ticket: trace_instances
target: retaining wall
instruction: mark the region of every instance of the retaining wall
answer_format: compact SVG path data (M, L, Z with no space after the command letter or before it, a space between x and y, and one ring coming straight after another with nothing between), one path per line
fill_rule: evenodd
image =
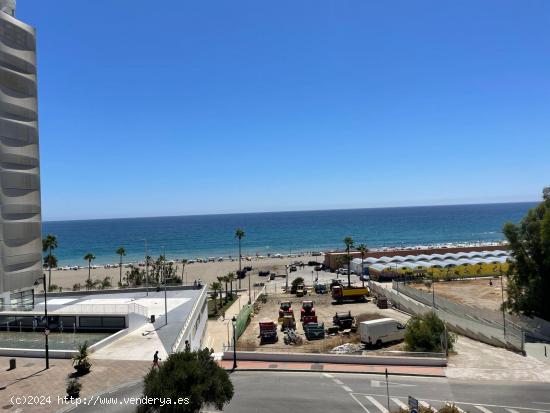
M281 353L253 352L237 351L237 360L263 361L284 362L301 362L324 363L347 364L380 365L419 366L444 367L447 365L447 359L443 357L442 358L430 357L410 357L388 356L352 355L323 354L307 353ZM233 360L233 351L225 351L223 354L223 360Z

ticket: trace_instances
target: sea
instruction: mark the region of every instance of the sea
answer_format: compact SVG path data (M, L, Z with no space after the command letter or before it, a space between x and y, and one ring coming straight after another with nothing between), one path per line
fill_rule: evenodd
M518 223L530 208L535 207L535 202L516 203L355 209L182 216L164 217L61 221L43 221L43 235L52 234L58 238L58 248L54 251L61 265L87 265L83 258L86 253L91 252L96 256L95 264L118 263L119 257L115 252L118 247L123 246L127 253L125 262L143 262L146 250L149 256L157 256L165 252L168 259L219 257L238 256L238 244L234 234L238 227L246 232L241 244L244 255L292 254L304 252L344 249L343 239L350 235L357 245L364 242L369 248L382 248L503 242L502 226L507 222Z

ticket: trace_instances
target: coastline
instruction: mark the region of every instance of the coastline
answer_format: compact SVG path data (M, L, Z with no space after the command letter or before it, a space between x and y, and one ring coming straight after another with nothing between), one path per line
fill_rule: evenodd
M248 277L251 273L251 283L266 282L267 277L260 277L257 271L271 271L281 276L285 275L285 266L297 261L303 261L305 265L309 261L316 261L320 263L324 262L324 252L320 255L313 255L313 252L300 253L283 255L277 257L257 256L247 256L243 254L242 266L253 266L253 271L248 273L246 278L240 281L243 289L248 287ZM224 261L219 261L219 257L210 257L214 260L209 262L207 257L203 262L188 263L183 267L180 260L173 260L177 271L177 275L182 278L184 284L191 284L195 281L201 280L204 285L217 281L216 277L226 275L230 272L236 272L239 267L238 259L233 255L231 260L224 257ZM71 268L52 268L52 284L62 287L64 291L71 290L74 284L80 283L82 288L88 277L88 266L75 266ZM448 249L455 248L492 247L505 245L505 242L487 242L485 243L455 243L424 245L418 245L409 247L377 248L369 249L369 253L376 253L398 251L411 251L438 248ZM120 270L117 264L94 265L91 267L90 274L92 280L101 280L110 276L112 285L115 289L120 278ZM145 260L134 262L123 261L122 275L123 279L132 265L143 265ZM344 250L340 249L329 252L341 252ZM44 269L46 276L48 276L48 270ZM40 292L41 287L35 289ZM169 262L170 257L166 257Z

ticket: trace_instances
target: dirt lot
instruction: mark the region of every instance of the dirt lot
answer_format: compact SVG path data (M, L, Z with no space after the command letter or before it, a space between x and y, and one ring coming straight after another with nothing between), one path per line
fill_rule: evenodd
M481 279L454 281L445 281L435 283L435 294L439 295L456 302L489 309L494 310L500 310L500 306L502 302L502 296L500 278L493 279ZM432 291L423 284L410 284L414 287L426 291ZM504 285L504 299L506 299L506 278L503 279ZM489 284L491 280L492 286Z
M358 321L388 317L394 318L406 322L407 316L390 309L384 310L379 310L372 301L357 303L332 304L332 297L328 294L320 295L309 293L303 298L288 294L269 294L266 303L258 303L258 310L254 315L249 325L238 341L238 348L242 350L257 351L304 352L327 352L339 345L346 343L360 343L359 333L339 334L331 337L327 335L324 340L307 341L300 320L301 301L306 300L313 300L319 323L325 323L325 329L333 326L332 319L336 312L346 312L351 311L352 315L358 317ZM283 340L284 336L279 327L278 335L280 340L276 343L260 345L259 332L259 321L265 319L277 321L280 301L291 301L296 319L296 332L302 340L301 344L285 345Z

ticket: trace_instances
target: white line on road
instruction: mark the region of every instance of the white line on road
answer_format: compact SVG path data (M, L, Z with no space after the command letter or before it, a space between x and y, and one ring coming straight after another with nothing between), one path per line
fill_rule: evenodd
M510 413L519 413L518 410L512 409L505 409Z
M341 380L337 379L333 379L334 382L339 385L344 385L344 384Z
M430 404L423 400L419 400L419 404L423 406L424 408L429 409L435 413L437 413L437 409L431 406Z
M482 404L487 407L492 407L507 408L524 410L540 412L545 413L550 413L550 410L531 408L527 407L515 406L499 405L483 403L474 402L458 401L453 401L457 406L458 404L465 405L477 405ZM387 397L387 394L358 393L357 392L353 394L359 394L365 396L369 395L372 396ZM423 399L430 402L444 403L442 404L448 403L448 400L428 399ZM408 397L402 396L400 398L406 399Z
M347 386L343 385L344 386L341 386L344 390L351 393L352 391L352 389Z
M447 405L452 406L454 406L459 413L466 413L465 411L455 404L453 402L452 404L448 402Z
M409 407L404 403L397 398L393 397L395 398L391 398L391 402L392 401L401 408L405 410L409 410Z
M323 376L329 378L333 378L333 376L331 374L327 373L323 373Z
M375 397L369 396L365 396L367 400L374 405L383 413L389 413L389 412L386 407L385 407L374 398Z
M355 394L350 393L350 395L361 407L366 413L370 413L368 409L353 395Z
M493 412L484 407L480 405L473 405L482 412L485 413L491 413Z

